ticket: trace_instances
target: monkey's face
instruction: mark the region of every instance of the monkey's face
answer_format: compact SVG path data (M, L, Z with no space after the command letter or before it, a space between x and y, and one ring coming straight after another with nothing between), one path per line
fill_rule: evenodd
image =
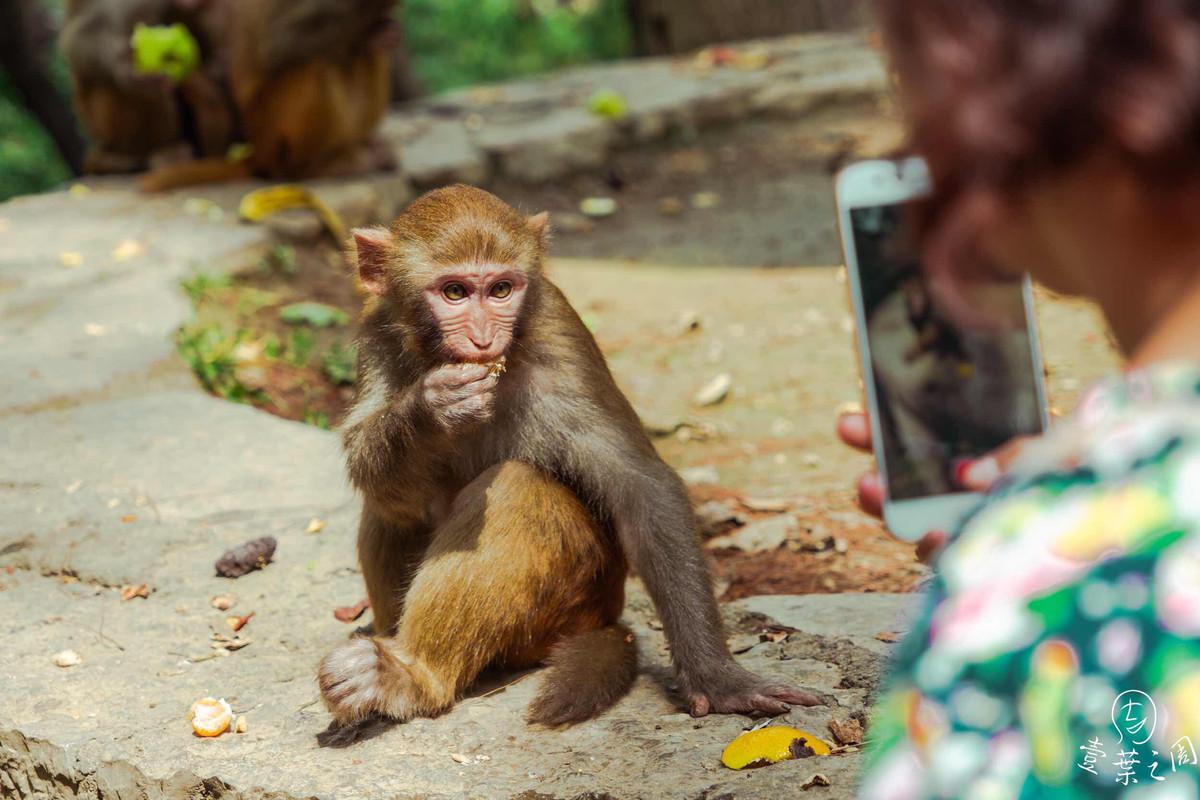
M502 264L475 263L459 265L443 270L424 288L423 296L438 327L446 355L455 361L479 363L493 362L506 354L513 340L513 333L529 283L523 271Z

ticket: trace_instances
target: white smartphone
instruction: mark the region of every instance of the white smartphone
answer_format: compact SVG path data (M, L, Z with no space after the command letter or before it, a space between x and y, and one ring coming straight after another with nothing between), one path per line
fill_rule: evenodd
M926 281L912 236L911 203L930 192L930 173L921 158L876 160L849 165L836 178L837 207L856 323L866 406L871 420L875 456L885 489L884 517L889 529L898 537L913 541L933 530L951 531L978 502L978 496L961 490L957 477L962 466L1017 436L1042 433L1047 423L1043 370L1038 348L1029 279L999 283L980 294L982 325L957 322L964 314L952 314Z

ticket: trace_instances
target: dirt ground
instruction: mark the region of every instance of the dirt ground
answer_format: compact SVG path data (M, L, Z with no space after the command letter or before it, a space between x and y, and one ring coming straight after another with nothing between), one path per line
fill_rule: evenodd
M832 170L849 158L886 154L898 145L899 134L887 108L872 105L815 115L803 121L754 121L711 135L618 154L602 174L584 175L547 187L500 183L492 189L525 211L550 210L554 229L550 275L565 289L604 350L619 381L654 434L661 454L690 481L697 507L728 508L741 524L785 513L795 522L782 545L760 550L710 548L723 600L760 594L914 590L926 574L907 544L896 541L856 508L851 486L869 460L838 445L831 430L838 408L858 399L857 368L831 190ZM193 286L199 314L194 330L216 329L222 338L217 390L285 417L334 426L354 394L347 366L359 302L337 250L323 246L307 251L281 249L228 285ZM1103 327L1091 307L1039 293L1039 308L1052 407L1069 410L1081 388L1116 362ZM319 329L280 322L280 307L311 299L346 310L349 323ZM733 386L724 402L707 407L693 402L698 389L724 374ZM587 218L578 209L588 196L615 199L616 212L604 218ZM737 527L725 522L709 529L711 535Z

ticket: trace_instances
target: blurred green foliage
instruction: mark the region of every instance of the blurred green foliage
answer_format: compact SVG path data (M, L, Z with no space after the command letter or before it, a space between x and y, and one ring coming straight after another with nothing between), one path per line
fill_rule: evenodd
M415 70L430 93L463 86L522 76L589 61L620 58L631 53L631 35L623 0L405 0L404 15L408 45Z
M4 72L0 69L0 201L21 194L44 191L66 180L70 175L53 142L41 126L26 110ZM65 95L69 81L63 73L59 84Z
M430 94L469 85L528 75L584 62L620 58L631 53L631 36L623 0L404 0L404 19L412 66ZM5 75L0 70L0 199L49 189L69 178L68 170L39 124L27 113ZM54 72L61 91L68 97L70 82L60 55L54 54ZM42 0L59 14L60 0Z

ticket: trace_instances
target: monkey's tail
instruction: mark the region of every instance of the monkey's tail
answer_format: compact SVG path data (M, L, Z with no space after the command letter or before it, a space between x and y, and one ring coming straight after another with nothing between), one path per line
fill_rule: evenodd
M637 652L635 638L629 628L619 623L570 636L555 644L548 660L549 665L537 695L527 711L527 721L550 726L568 725L593 718L608 709L629 691L637 675Z
M223 157L211 157L173 164L159 168L147 173L140 178L139 185L143 192L160 192L182 187L249 179L253 174L253 169L248 160L231 161Z

